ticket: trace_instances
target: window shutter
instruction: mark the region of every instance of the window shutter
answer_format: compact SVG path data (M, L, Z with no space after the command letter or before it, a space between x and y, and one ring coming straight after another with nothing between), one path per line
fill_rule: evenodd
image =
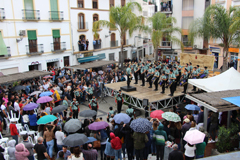
M28 40L37 40L36 31L34 30L30 30L28 31L27 32L28 36Z
M6 45L5 45L2 35L1 31L0 33L0 55L7 55L8 54Z
M60 31L58 30L52 30L53 38L60 38Z
M58 20L59 19L58 6L58 0L50 0L51 12L51 16L52 20Z

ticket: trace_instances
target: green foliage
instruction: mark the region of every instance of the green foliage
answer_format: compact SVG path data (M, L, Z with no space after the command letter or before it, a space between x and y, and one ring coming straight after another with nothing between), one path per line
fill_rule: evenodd
M234 147L232 143L236 140L238 141L238 134L237 136L238 130L238 126L236 124L232 124L228 129L223 126L219 128L218 133L218 142L216 143L217 149L218 151L222 153L223 152L230 151L234 149Z
M182 34L181 33L181 29L177 27L173 27L172 23L176 23L176 19L173 17L166 17L166 14L159 12L157 12L151 17L147 20L152 24L152 28L147 28L149 27L141 28L144 30L150 33L151 35L151 37L155 51L155 60L157 60L157 54L156 52L164 36L167 40L167 41L171 41L172 43L176 43L181 45L181 48L183 48L183 43L182 45L181 40L171 34L176 33Z
M20 81L17 81L13 83L12 87L18 86L20 83Z

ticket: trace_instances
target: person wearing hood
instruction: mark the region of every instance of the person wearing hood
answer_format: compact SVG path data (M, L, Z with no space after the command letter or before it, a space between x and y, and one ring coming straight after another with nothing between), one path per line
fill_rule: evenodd
M154 131L155 135L153 138L153 140L154 138L156 142L157 156L157 160L159 160L159 157L162 160L163 160L164 156L165 142L167 139L167 135L165 131L163 129L164 125L163 127L163 124L160 123L157 130Z
M25 146L25 148L27 148L29 152L28 160L29 159L30 160L34 160L34 158L33 153L34 155L33 151L34 145L30 142L28 140L28 134L24 134L26 135L23 135L23 141L22 142Z
M127 156L129 160L132 160L133 159L133 155L134 145L132 135L133 137L133 130L131 129L129 124L124 124L120 131L124 134L124 140L126 144L127 154L129 156Z
M104 153L107 155L107 158L105 159L110 160L114 160L115 155L114 150L112 147L110 141L111 143L111 138L108 138L107 141Z
M30 153L29 153L28 149L25 148L24 144L20 143L21 144L16 145L15 150L16 148L15 153L16 160L28 160L28 157Z
M115 160L119 160L118 159L122 160L121 152L122 148L122 143L119 137L116 137L114 133L110 133L110 137L112 140L111 141L111 145L114 150L115 154Z
M133 133L134 147L136 156L136 160L143 160L144 155L143 152L144 154L145 143L147 143L149 141L148 136L144 133L135 132Z
M184 119L184 121L185 122L182 126L181 133L182 131L182 137L184 137L187 131L191 128L191 124L189 119L188 118ZM187 142L186 141L182 139L182 142L183 148ZM185 148L184 149L185 151Z
M17 119L15 118L13 118L11 123L9 127L10 128L10 132L12 137L16 142L17 145L18 143L18 137L20 137L20 136L17 129L16 124Z
M15 155L15 146L16 142L13 138L13 140L10 140L8 143L8 150L9 160L16 160Z

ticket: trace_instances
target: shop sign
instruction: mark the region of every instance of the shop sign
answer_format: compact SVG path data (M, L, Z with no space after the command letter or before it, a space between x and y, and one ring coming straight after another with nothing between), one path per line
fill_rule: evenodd
M239 53L239 48L229 48L228 51L230 52Z
M57 58L54 59L46 60L47 64L49 62L55 62L60 60Z

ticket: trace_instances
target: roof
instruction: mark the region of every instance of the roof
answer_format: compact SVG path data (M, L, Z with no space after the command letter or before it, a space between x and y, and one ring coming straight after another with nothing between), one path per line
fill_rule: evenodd
M85 69L96 68L111 64L118 63L117 61L95 61L91 62L83 64L75 65L67 67L64 68L76 69L85 70Z
M240 73L237 71L232 67L226 71L216 76L210 78L202 79L189 79L188 82L189 83L205 91L210 92L222 91L231 90L240 89Z
M186 98L188 98L198 103L199 103L205 107L215 112L220 112L227 111L236 110L240 109L239 107L227 101L222 99L222 98L231 97L235 97L240 95L240 91L239 89L237 90L233 90L214 92L204 93L187 95L186 94Z
M34 71L30 71L18 73L6 75L0 76L0 84L4 84L13 82L23 80L25 80L38 77L47 75L51 75L52 73L53 72L40 71L36 70Z

